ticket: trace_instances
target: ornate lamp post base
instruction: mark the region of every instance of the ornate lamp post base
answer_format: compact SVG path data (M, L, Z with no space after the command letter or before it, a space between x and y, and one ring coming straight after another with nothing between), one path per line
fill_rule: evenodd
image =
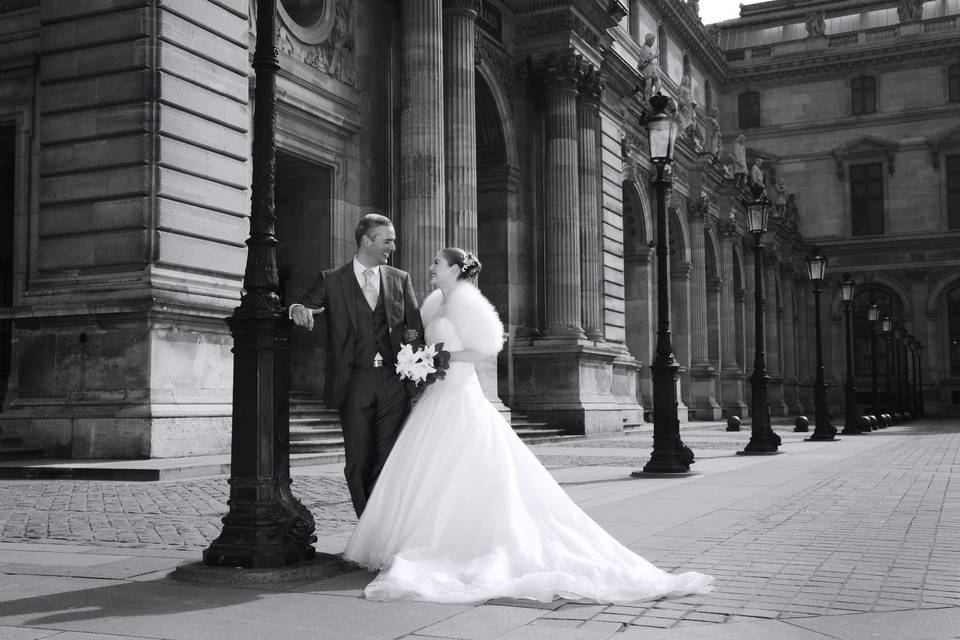
M654 447L650 459L641 472L630 473L635 477L655 473L676 475L689 472L689 466L693 461L693 452L682 443L679 432L679 422L676 409L677 405L675 398L677 380L679 373L679 366L670 355L666 357L666 362L654 362L651 366L654 391Z

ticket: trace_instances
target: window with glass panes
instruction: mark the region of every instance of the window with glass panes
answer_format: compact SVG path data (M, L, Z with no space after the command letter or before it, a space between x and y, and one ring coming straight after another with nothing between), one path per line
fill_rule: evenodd
M756 127L760 127L760 97L758 92L746 92L739 95L738 100L738 124L741 129Z
M853 236L866 235L878 235L884 233L883 188L883 163L878 163L850 165L851 223L851 231Z
M960 102L960 64L957 64L950 67L948 71L948 94L950 102Z
M960 155L952 155L946 158L947 207L948 215L948 224L950 229L960 229Z
M865 76L851 80L851 106L853 114L863 114L876 112L876 81L874 77Z

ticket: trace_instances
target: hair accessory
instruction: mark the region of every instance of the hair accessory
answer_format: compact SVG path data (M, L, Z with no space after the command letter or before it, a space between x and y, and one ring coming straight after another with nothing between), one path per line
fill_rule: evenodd
M466 272L472 267L477 264L477 260L472 253L466 252L463 259L463 263L461 267L461 272Z

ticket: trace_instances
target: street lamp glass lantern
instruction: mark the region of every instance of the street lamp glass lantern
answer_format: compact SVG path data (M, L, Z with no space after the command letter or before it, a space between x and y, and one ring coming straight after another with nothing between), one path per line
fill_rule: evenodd
M885 315L881 321L881 325L883 333L890 334L892 329L892 320L890 316Z
M877 322L879 315L879 308L878 304L874 303L869 306L868 311L867 310L868 321L872 323Z
M671 162L673 158L674 147L678 131L677 121L664 111L670 99L659 93L651 98L650 102L655 111L653 115L647 117L646 122L651 160L662 163Z
M818 249L814 248L812 251L810 256L806 259L808 274L811 281L818 282L823 280L827 262L826 257L822 255Z
M841 285L841 293L842 301L848 303L852 301L853 297L855 282L848 277L845 278Z
M748 230L753 233L763 233L766 231L769 212L769 200L762 196L751 201L746 206L746 219Z

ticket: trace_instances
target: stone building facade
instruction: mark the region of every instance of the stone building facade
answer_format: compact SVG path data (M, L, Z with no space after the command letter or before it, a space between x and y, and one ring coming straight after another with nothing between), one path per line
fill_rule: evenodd
M304 289L319 269L343 263L352 255L354 222L368 210L393 217L400 238L394 264L411 272L424 296L427 265L438 248L451 243L476 251L485 263L480 286L498 308L508 333L504 353L481 369L488 395L509 411L580 432L616 431L641 421L652 406L649 370L656 330L653 198L646 135L640 123L644 99L655 86L673 99L680 128L669 204L673 338L680 367L681 418L708 419L747 414L753 351L752 242L744 228L742 197L746 168L762 157L761 177L776 208L766 240L766 339L773 415L812 412L812 314L802 260L811 241L831 252L831 272L847 271L890 299L890 307L924 344L928 411L947 410L960 387L957 341L956 232L950 230L956 207L956 101L951 103L959 41L954 0L925 2L921 11L874 27L860 1L778 0L749 7L741 19L707 29L698 19L696 3L677 0L278 0L279 26L277 213L284 293ZM232 340L223 321L238 301L248 232L254 3L249 0L86 0L78 2L5 1L0 4L0 371L1 431L64 457L163 457L224 452L229 445ZM882 166L884 233L863 234L851 221L850 176L877 162ZM317 395L323 383L323 332L296 332L291 377L297 395ZM837 380L843 371L838 301L828 296L828 372ZM851 115L848 84L873 76L876 113ZM824 12L824 24L790 37L809 12ZM653 66L639 70L647 34L653 34ZM744 167L733 153L742 134Z

